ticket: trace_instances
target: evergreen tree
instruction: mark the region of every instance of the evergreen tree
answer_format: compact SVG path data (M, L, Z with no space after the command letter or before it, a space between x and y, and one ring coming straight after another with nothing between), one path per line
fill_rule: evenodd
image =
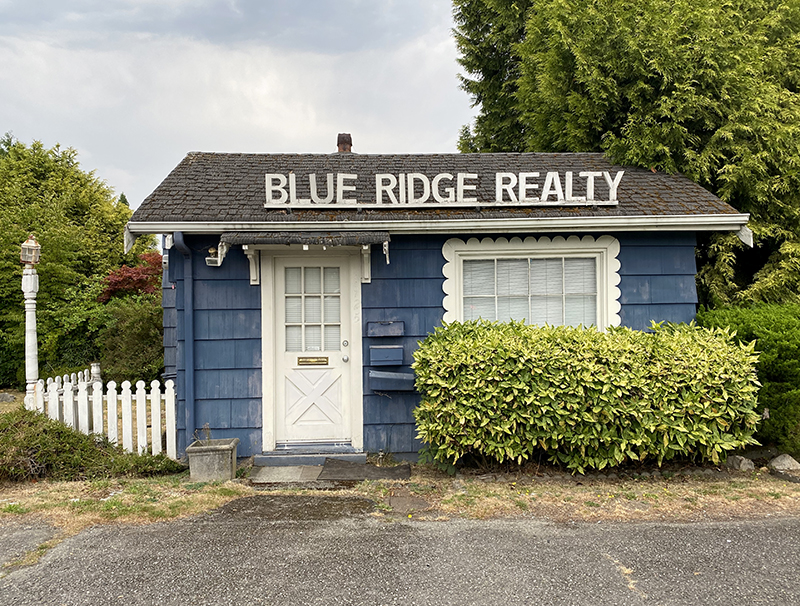
M524 132L516 99L517 81L520 74L518 57L515 52L515 45L523 39L526 11L532 0L454 0L455 38L460 55L459 62L470 77L460 76L463 89L471 95L474 105L482 108L473 127L465 125L462 129L458 147L462 153L478 152L522 151L525 145Z
M474 131L463 133L461 151L603 151L614 162L685 174L740 210L749 213L756 240L756 250L745 250L734 234L716 235L701 242L700 293L708 303L800 300L800 127L800 3L767 0L539 0L517 18L526 23L518 45L493 47L506 56L507 71L519 73L512 98L487 95L477 84L466 88L481 108ZM462 64L470 73L489 74L495 62L490 52L481 64L478 41L491 45L491 28L470 12L472 19L460 21L457 36L476 41L467 56L461 42ZM494 23L496 7L486 8L487 22ZM514 85L504 80L501 90L510 91ZM503 79L477 78L479 84ZM477 12L478 0L466 3ZM498 147L487 146L486 141L502 142ZM457 14L464 2L454 0ZM516 143L520 132L525 140L521 146ZM508 26L502 31L521 31Z

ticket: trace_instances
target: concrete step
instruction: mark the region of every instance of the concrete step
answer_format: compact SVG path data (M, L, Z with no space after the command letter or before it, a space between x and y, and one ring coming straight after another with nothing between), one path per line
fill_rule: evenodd
M272 452L267 452L254 456L254 466L261 467L313 466L319 466L324 465L326 458L332 458L362 464L366 463L366 453L344 452L301 453L294 451L276 451Z
M304 484L315 483L322 470L322 466L263 466L259 467L253 467L249 475L250 482L255 485L288 484Z

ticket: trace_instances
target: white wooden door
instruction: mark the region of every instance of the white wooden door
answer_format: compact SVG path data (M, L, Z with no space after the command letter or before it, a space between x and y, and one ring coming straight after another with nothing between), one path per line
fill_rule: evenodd
M352 365L350 360L351 338L350 263L347 257L325 257L327 258L275 259L275 348L276 358L275 413L276 445L319 443L351 443Z

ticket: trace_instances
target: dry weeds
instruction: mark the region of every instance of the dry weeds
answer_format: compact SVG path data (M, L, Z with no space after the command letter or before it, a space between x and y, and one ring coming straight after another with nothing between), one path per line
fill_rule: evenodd
M13 521L38 520L46 522L57 529L57 536L2 567L7 570L34 564L50 549L65 539L89 527L104 524L144 524L180 518L213 510L236 498L254 494L254 489L242 482L236 481L221 483L190 483L184 475L165 478L105 480L70 482L52 482L46 481L0 485L0 525Z
M600 522L657 521L684 522L757 518L800 515L800 485L758 471L751 473L665 478L615 480L574 477L563 479L542 478L528 475L507 476L500 480L485 480L467 477L444 479L428 472L415 474L409 482L378 482L362 484L359 490L385 504L381 509L387 516L396 513L390 505L393 498L405 496L424 499L428 506L411 512L414 519L439 519L453 517L480 519L503 517L530 517L558 522Z
M294 489L274 490L272 494L302 494L328 498L343 495L368 497L376 502L375 516L390 519L403 517L415 520L443 521L453 518L485 519L503 517L528 517L560 523L632 522L649 521L682 522L761 518L800 515L800 484L789 482L761 471L727 475L615 480L576 477L545 478L531 474L502 474L498 476L464 476L452 478L424 467L415 467L411 479L404 481L368 481L334 493ZM211 511L234 499L257 494L257 490L241 480L221 483L191 483L186 473L164 478L103 480L75 482L36 482L0 485L0 524L38 520L46 521L58 530L58 536L3 567L7 570L35 563L54 545L88 527L103 524L143 524L169 520Z

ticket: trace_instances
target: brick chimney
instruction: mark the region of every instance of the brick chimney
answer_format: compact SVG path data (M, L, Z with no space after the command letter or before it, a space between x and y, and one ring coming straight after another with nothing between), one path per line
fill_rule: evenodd
M350 153L352 145L352 139L350 133L339 133L337 140L337 151L340 153Z

